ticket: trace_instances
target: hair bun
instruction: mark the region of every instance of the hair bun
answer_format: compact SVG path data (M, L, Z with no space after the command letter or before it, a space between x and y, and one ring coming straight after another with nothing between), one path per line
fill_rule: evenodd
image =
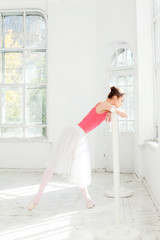
M110 87L111 90L109 94L108 93L108 98L112 98L113 96L117 96L118 98L124 95L124 93L125 95L124 90L121 89L114 86Z
M114 91L118 89L114 86L113 86L109 88L112 90L110 91Z

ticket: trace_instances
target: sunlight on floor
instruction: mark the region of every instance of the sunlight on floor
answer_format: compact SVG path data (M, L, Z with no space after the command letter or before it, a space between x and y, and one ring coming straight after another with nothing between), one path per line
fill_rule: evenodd
M39 185L39 184L35 185L31 185L17 188L13 188L5 190L1 190L0 193L0 200L9 199L13 199L19 197L34 195L38 191ZM68 188L72 188L76 186L74 185L63 183L53 182L55 183L49 183L46 188L45 187L44 193L58 191L58 190L62 190Z
M87 209L84 201L78 189L75 185L70 185L63 181L59 176L55 175L54 180L49 183L45 190L45 193L39 205L31 213L27 208L28 204L33 196L37 192L42 173L14 173L5 173L1 175L1 189L0 214L0 240L93 240L96 234L101 231L107 226L113 225L115 221L114 210L114 204L113 199L104 197L106 189L112 187L113 175L105 172L92 174L92 184L89 188L89 191L96 204L95 208L91 209ZM121 223L127 224L131 227L141 231L143 240L160 240L160 217L143 183L136 181L132 174L122 174L121 179L122 185L134 191L134 195L131 198L121 199Z
M25 227L16 227L16 230L12 230L0 233L0 239L7 240L11 240L26 239L31 240L36 239L40 240L41 239L45 240L50 238L52 235L52 239L54 236L54 240L59 240L66 239L69 235L73 227L71 225L71 220L74 214L76 214L80 211L73 211L75 212L70 212L63 214L56 215L52 217L46 218L34 224L29 225Z

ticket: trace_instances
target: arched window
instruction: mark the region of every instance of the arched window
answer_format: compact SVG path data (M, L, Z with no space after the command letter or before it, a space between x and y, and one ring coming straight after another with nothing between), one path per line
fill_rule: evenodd
M126 43L120 43L114 50L114 52L111 58L109 74L109 86L115 86L119 87L125 91L125 99L123 104L121 108L125 110L128 114L128 118L124 119L120 117L118 117L119 130L121 132L134 132L135 108L135 102L134 97L135 93L134 76L134 57L132 52Z
M17 138L23 139L34 138L42 139L47 137L46 94L47 85L46 62L47 41L46 40L46 16L42 11L29 9L29 10L13 10L0 11L0 33L1 37L0 46L0 118L0 139Z

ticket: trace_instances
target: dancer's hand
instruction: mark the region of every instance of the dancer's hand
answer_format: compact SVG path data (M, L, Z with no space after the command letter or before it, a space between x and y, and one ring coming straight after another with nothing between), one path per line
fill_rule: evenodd
M108 122L111 122L111 112L107 112L106 115L106 122L108 119Z

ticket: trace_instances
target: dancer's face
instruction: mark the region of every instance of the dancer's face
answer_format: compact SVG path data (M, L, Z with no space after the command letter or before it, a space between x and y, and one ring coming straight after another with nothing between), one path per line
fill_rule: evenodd
M118 98L117 96L112 97L114 98L114 104L117 108L121 106L123 104L124 98L124 94L123 96Z

